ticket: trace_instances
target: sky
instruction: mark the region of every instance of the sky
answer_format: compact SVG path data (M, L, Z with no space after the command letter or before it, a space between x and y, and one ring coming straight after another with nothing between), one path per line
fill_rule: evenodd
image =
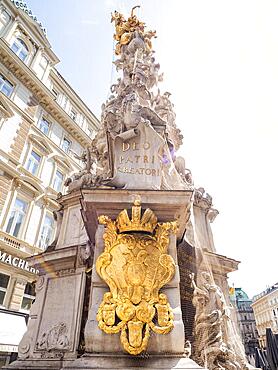
M116 9L128 15L133 5L142 5L137 14L146 23L148 28L156 30L158 37L152 44L164 75L162 90L171 92L177 115L177 123L184 136L184 143L178 154L185 156L187 167L191 169L196 187L202 186L213 198L213 204L220 212L212 225L217 252L240 261L239 270L230 274L228 284L243 288L250 297L261 292L278 281L277 264L278 198L276 194L278 187L278 103L278 1L237 0L231 1L217 0L71 0L28 0L28 5L47 29L47 36L55 52L61 61L56 67L95 114L99 117L101 104L108 98L110 85L117 77L111 61L115 60L113 53L113 27L110 22L110 13Z

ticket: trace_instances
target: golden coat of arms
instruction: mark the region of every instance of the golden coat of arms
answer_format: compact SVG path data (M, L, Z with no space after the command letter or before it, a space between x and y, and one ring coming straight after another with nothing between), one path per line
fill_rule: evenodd
M151 330L158 334L167 334L173 329L173 313L166 295L158 291L173 278L175 271L175 265L172 257L167 253L169 242L169 233L177 231L177 222L158 223L157 218L151 209L146 209L142 217L140 201L136 200L132 209L132 216L130 220L127 210L121 211L114 222L106 216L99 216L99 222L107 227L103 236L105 245L104 251L98 258L96 262L97 272L110 288L110 292L105 293L97 314L98 325L100 329L109 334L120 333L120 337L123 348L132 355L136 355L146 350Z

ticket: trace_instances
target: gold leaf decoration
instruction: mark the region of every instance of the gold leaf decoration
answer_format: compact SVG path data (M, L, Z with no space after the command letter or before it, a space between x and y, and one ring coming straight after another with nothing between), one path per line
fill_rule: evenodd
M137 355L146 350L151 330L157 334L168 334L174 326L172 309L165 294L159 292L161 288L171 280L175 273L175 265L172 257L167 253L170 233L175 233L177 229L177 222L158 223L155 215L150 209L146 210L141 219L141 203L137 200L132 208L132 216L130 220L127 210L121 211L115 222L105 216L99 216L99 222L105 225L104 240L105 248L103 253L98 258L96 262L97 272L110 288L110 292L104 294L102 302L99 307L97 317L99 328L108 334L120 333L120 339L124 350L133 355Z

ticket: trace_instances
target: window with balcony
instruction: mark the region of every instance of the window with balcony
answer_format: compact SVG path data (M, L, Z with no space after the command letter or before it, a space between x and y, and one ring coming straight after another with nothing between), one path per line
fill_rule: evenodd
M73 109L71 109L70 114L70 116L73 120L74 121L78 120L77 119L77 112Z
M35 298L35 287L33 283L30 283L28 282L25 287L23 298L21 306L21 309L28 311L30 310L32 303Z
M39 121L38 125L39 129L46 135L48 135L50 127L50 123L44 118L43 118Z
M41 156L36 153L35 151L31 151L31 153L26 166L26 169L30 172L35 176L38 174L40 164L41 160Z
M71 145L71 141L69 139L65 138L64 137L61 144L61 148L67 153L68 153Z
M63 189L62 188L64 177L64 175L58 170L57 170L54 177L53 187L55 191L59 192Z
M39 247L44 250L48 247L51 241L53 235L54 229L54 219L52 215L46 213L41 231L39 242Z
M22 200L23 199L16 198L13 208L10 214L8 223L6 229L7 232L12 235L16 237L18 236L23 225L27 210L28 205L26 201Z
M0 76L0 91L8 97L10 97L13 91L14 87L11 82L6 79L1 73Z
M22 39L18 38L17 37L11 47L12 51L24 62L27 58L29 53L27 46Z
M0 274L0 306L2 306L4 302L4 299L6 294L9 281L10 277L11 276L1 273Z

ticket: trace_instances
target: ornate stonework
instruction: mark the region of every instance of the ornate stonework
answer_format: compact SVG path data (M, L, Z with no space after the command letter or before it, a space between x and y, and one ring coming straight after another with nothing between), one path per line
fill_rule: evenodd
M244 360L233 345L229 331L229 323L231 322L230 309L226 304L224 295L220 287L214 283L210 273L204 271L200 273L200 284L198 287L194 280L194 274L191 275L194 290L193 303L196 307L195 326L195 356L199 363L209 368L209 370L249 370Z
M122 76L111 87L111 95L102 107L101 128L91 144L84 153L84 170L66 181L70 191L83 187L100 187L107 186L130 189L183 190L192 189L192 183L191 172L186 169L184 159L176 156L176 152L182 143L182 135L176 124L176 117L173 104L170 99L170 92L162 93L157 85L164 78L160 71L160 65L155 60L151 40L155 35L155 31L147 31L143 22L139 21L134 12L134 7L129 18L125 19L123 15L115 11L112 15L112 21L115 25L115 33L114 37L117 42L115 52L118 58L115 62L117 70L122 72Z
M175 232L177 227L176 222L158 224L156 216L150 209L146 210L141 219L141 207L139 201L135 201L132 210L132 217L130 221L127 210L122 211L114 222L106 216L99 216L99 222L105 225L106 229L103 236L105 247L104 252L97 258L96 267L98 273L110 288L110 292L104 294L102 302L99 307L97 317L99 328L108 334L121 333L120 338L123 348L132 355L136 355L146 350L151 330L158 334L167 334L173 329L173 313L168 301L166 294L160 293L160 289L173 278L175 271L175 265L173 259L167 252L170 232Z
M52 327L48 331L43 333L40 339L37 343L37 349L42 350L52 351L53 350L65 350L69 348L69 340L66 334L67 332L67 327L65 323L61 322Z

